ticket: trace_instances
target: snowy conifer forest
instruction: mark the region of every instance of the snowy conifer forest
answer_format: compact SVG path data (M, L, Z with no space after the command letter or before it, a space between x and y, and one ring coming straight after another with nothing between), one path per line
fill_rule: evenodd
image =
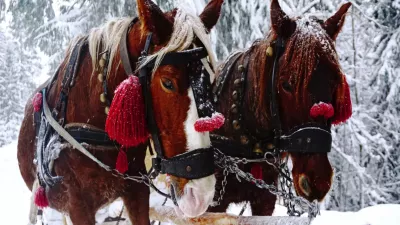
M341 211L357 211L368 206L386 203L400 204L400 0L350 0L353 4L348 13L344 27L336 42L342 68L350 85L353 105L353 116L349 121L332 129L334 139L329 159L335 168L334 184L322 205L323 209ZM136 4L134 0L0 0L0 147L10 144L17 139L26 101L36 87L46 80L54 71L64 56L66 47L72 38L116 17L136 16ZM226 59L234 50L248 47L257 39L267 35L270 25L269 0L225 0L222 11L222 15L216 27L212 32L212 41L219 61ZM292 17L308 14L313 14L322 19L326 19L334 13L345 0L280 0L282 7ZM187 4L199 14L209 0L155 0L165 11L181 4Z

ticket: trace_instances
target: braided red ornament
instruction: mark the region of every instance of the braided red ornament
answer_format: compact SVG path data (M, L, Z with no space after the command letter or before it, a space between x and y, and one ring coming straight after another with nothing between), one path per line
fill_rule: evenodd
M111 139L116 141L126 147L133 147L145 142L148 138L148 132L146 126L144 100L142 94L142 89L138 77L131 75L126 79L116 89L114 98L111 105L106 122L106 126L105 129Z

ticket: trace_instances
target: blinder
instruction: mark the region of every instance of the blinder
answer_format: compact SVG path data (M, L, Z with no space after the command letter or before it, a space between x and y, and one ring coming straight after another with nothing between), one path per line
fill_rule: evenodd
M142 88L145 105L146 120L147 126L151 134L155 150L157 154L156 158L152 158L152 166L151 173L154 178L158 173L167 174L188 179L198 179L214 174L214 152L212 147L201 149L192 150L170 158L166 158L163 153L163 149L160 141L159 130L155 121L150 87L152 70L154 68L156 59L153 59L139 69L138 75ZM160 65L186 65L189 73L189 82L193 91L199 117L211 116L214 111L213 105L209 101L211 86L208 71L203 67L201 59L208 57L208 52L203 47L183 51L167 53L163 58ZM129 57L126 39L128 34L128 28L121 39L120 48L121 60L127 74L131 75L133 71ZM138 60L139 65L145 61L149 50L153 34L149 33L146 40L145 47Z

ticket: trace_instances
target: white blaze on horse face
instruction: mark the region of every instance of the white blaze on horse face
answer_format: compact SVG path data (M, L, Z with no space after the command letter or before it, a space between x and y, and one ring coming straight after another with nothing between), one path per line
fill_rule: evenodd
M195 217L200 215L204 213L212 202L214 197L216 180L215 175L211 175L203 178L190 180L185 186L183 192L184 193L178 201L179 210L187 217ZM201 148L207 148L211 146L210 136L208 132L199 132L195 131L194 124L199 118L192 88L188 88L188 96L190 99L190 104L186 120L184 123L185 130L187 143L187 150L189 151Z
M207 148L211 146L211 140L210 142L209 132L197 132L194 125L195 123L199 118L192 88L190 87L188 90L188 96L190 99L190 104L186 120L184 123L185 132L186 136L187 144L187 150L189 151L201 148Z

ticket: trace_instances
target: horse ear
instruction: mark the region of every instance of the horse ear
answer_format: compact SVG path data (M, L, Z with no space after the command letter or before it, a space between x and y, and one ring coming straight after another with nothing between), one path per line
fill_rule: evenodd
M339 10L331 17L324 22L323 27L326 31L328 35L333 39L331 40L335 40L337 36L341 30L345 21L346 14L349 8L349 7L353 4L349 2L341 6Z
M206 29L209 31L215 26L220 16L222 4L223 4L223 0L211 0L200 15L200 19L201 19Z
M271 5L271 21L272 29L280 36L284 36L282 37L287 38L291 36L294 32L296 28L296 24L293 20L288 17L286 13L282 10L278 0L272 0Z
M148 32L153 32L153 40L155 44L159 44L163 42L168 40L170 35L172 34L173 28L173 22L169 20L165 14L161 10L157 5L150 0L137 0L138 13L142 26L142 30Z

